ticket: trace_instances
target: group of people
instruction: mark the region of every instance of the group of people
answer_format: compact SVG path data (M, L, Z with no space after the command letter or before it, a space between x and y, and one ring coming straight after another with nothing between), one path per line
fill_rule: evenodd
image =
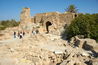
M20 32L19 31L17 32L14 31L13 36L14 34L14 38L15 38L19 37L17 38L22 39L25 35L25 33L24 31ZM39 33L39 31L35 29L33 31L32 29L32 34L35 35ZM29 34L31 32L25 32L28 33Z
M24 30L23 32L18 32L18 33L14 31L14 38L20 37L18 38L21 39L22 39L25 34Z

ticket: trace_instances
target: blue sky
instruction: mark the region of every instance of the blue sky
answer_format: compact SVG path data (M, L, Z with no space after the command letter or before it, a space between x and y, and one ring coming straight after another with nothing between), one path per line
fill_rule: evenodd
M77 7L78 11L78 12L83 13L89 13L93 14L94 13L98 13L98 0L0 0L0 20L8 20L12 19L19 20L20 19L19 16L20 18L20 13L22 10L22 8L27 7L31 8L31 16L33 16L37 13L50 12L58 11L63 13L65 10L63 9L66 9L69 5L73 4Z

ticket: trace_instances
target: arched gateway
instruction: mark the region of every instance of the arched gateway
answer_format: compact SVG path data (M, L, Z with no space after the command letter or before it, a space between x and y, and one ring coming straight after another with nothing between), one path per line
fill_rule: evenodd
M47 21L46 24L46 30L48 34L49 32L49 26L51 26L53 24L49 21Z

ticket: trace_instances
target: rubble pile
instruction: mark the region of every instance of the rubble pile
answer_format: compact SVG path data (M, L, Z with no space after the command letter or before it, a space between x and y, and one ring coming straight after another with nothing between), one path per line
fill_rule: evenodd
M89 39L81 39L76 36L72 38L70 42L65 41L67 40L62 40L61 37L62 36L50 34L42 34L30 35L32 34L28 35L28 34L23 37L25 38L20 39L16 38L14 39L10 37L8 38L10 39L3 40L5 39L0 40L0 65L98 65L98 57L97 59L98 55L98 45L95 40Z

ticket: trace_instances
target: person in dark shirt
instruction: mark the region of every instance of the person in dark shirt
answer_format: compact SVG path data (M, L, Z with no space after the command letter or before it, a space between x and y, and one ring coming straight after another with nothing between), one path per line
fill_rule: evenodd
M14 38L16 38L16 32L14 32Z
M23 30L23 35L24 37L25 33Z
M22 37L23 39L23 35L21 31L19 36L21 40Z

